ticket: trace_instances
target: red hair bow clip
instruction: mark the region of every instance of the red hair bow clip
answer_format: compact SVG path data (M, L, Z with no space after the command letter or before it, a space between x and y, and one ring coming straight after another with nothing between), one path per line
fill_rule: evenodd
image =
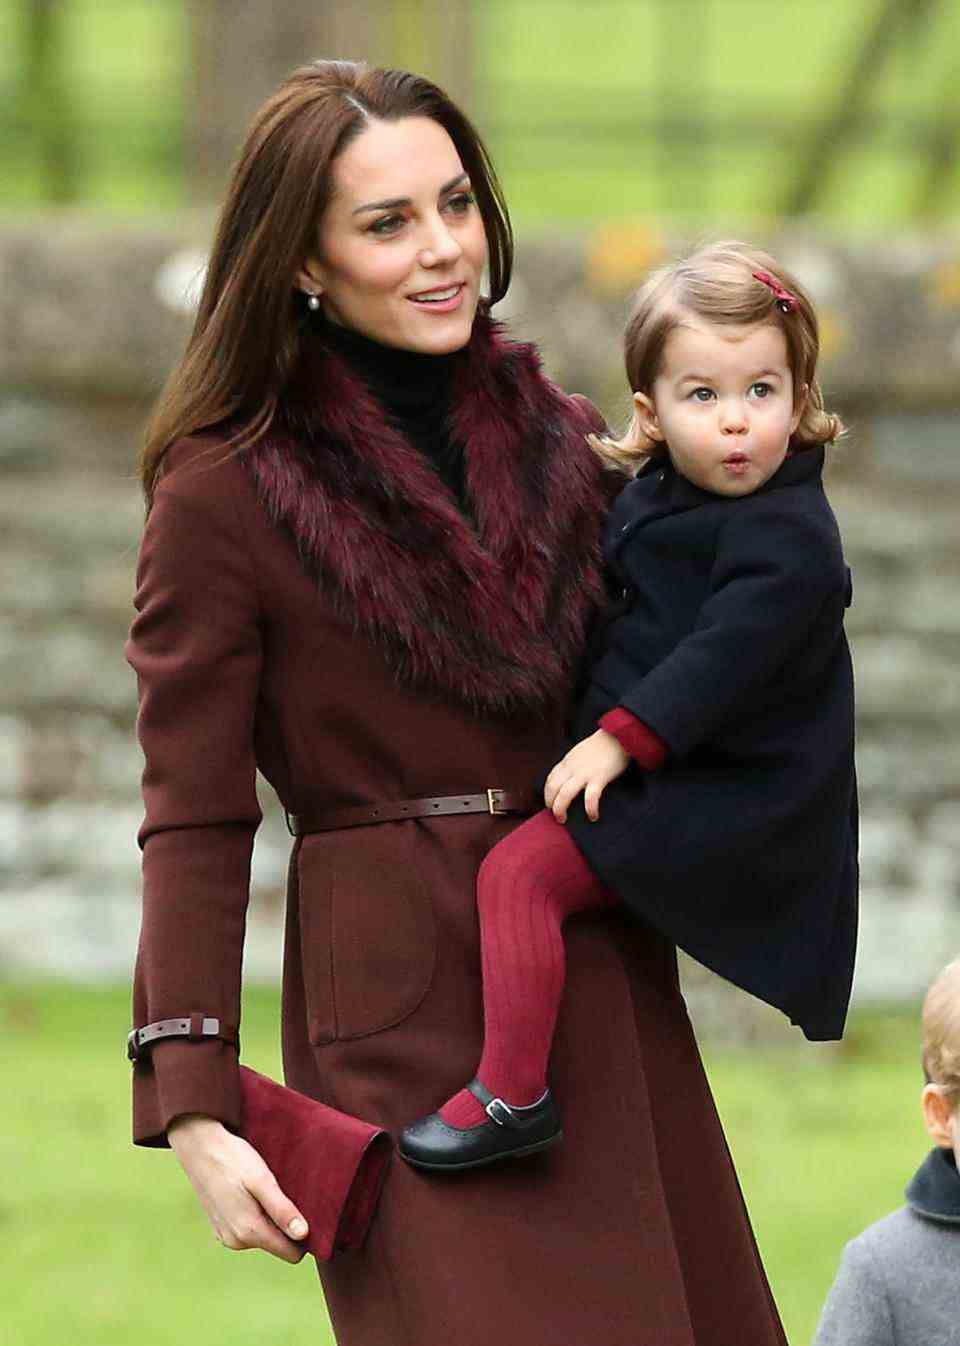
M781 312L786 313L793 311L797 308L797 301L794 295L783 287L767 271L758 271L751 273L755 278L770 288L776 297L776 303Z

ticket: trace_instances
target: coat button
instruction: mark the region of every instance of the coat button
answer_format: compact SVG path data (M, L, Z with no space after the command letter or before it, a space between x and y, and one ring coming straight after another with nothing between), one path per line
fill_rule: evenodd
M629 523L622 525L620 532L622 533L627 531L629 527Z

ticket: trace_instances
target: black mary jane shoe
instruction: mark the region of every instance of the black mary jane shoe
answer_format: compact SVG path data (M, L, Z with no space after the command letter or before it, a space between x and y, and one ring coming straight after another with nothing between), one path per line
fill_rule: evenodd
M445 1123L439 1113L433 1113L404 1128L399 1139L399 1152L403 1159L417 1168L438 1172L467 1170L503 1159L528 1155L545 1149L563 1138L560 1119L549 1088L534 1104L520 1107L509 1105L493 1095L477 1078L466 1086L483 1105L489 1120L469 1129L454 1128Z

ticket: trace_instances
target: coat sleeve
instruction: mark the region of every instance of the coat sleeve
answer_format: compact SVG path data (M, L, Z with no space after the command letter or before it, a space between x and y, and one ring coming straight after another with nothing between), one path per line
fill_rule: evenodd
M197 1012L239 1026L241 965L253 838L261 816L256 794L254 724L261 665L261 642L256 580L227 491L211 489L212 472L199 492L184 490L180 473L160 484L146 526L137 573L136 610L126 652L137 675L139 698L138 734L145 759L143 782L145 816L137 838L142 849L143 912L134 988L134 1026ZM165 1145L168 1122L187 1111L207 1114L236 1129L240 1119L240 1085L236 1047L219 1040L196 1042L172 1039L157 1044L134 1066L134 1140L141 1145Z
M597 726L616 737L626 752L646 771L657 771L669 757L669 748L650 728L624 708L618 706L600 717Z
M622 696L619 703L649 726L677 756L683 756L743 709L795 650L800 649L828 600L842 594L846 576L837 536L831 537L820 520L778 509L764 502L764 509L735 511L720 536L708 594L692 630L663 660Z
M882 1277L878 1272L868 1250L859 1239L846 1246L836 1278L825 1303L813 1346L897 1346L897 1336L889 1302Z

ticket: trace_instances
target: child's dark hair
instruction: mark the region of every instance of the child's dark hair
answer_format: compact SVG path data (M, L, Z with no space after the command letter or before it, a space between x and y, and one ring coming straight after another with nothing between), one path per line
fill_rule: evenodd
M834 442L846 429L839 417L826 411L816 373L820 345L818 320L810 298L794 276L762 250L738 241L722 241L698 248L695 252L650 274L638 292L624 338L626 372L631 389L649 396L662 365L664 347L670 334L688 314L716 324L749 326L769 322L784 332L796 398L807 390L803 413L789 443L793 452ZM642 460L666 454L666 445L648 439L635 415L621 439L591 436L592 447L605 459L621 467L635 468ZM776 290L754 273L762 272L794 301L785 312Z

